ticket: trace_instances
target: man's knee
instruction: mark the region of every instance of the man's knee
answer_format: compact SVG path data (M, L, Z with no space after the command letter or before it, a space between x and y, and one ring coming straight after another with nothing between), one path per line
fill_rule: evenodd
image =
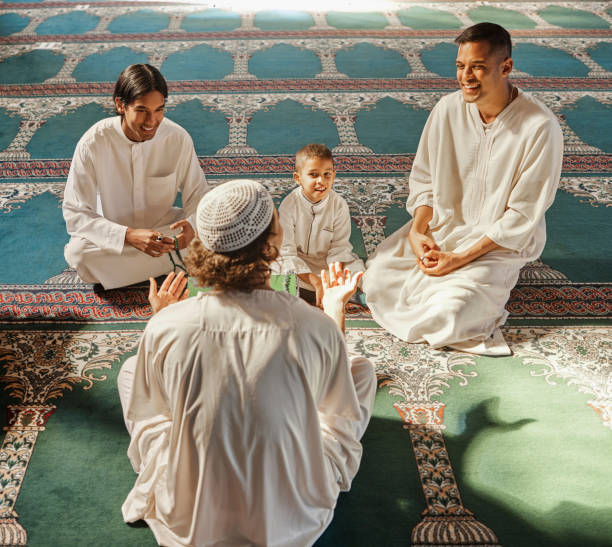
M132 390L134 373L137 361L136 356L132 356L125 361L120 370L117 377L117 384L120 401L124 415L124 418L128 431L131 432L133 425L131 421L127 419L127 415L126 414Z
M376 377L373 364L367 359L359 356L351 358L351 371L358 395L362 394L367 398L375 393L376 389Z
M74 268L81 279L86 282L91 283L99 282L87 267L87 258L92 256L96 249L92 243L85 239L77 236L73 236L66 245L64 249L64 253L65 259L69 267Z
M363 357L353 357L351 360L351 372L355 388L361 411L361 419L360 423L356 425L356 432L357 438L361 438L366 428L371 416L373 408L377 385L375 372L373 364L367 359Z
M96 247L89 241L79 236L72 236L64 249L64 254L66 261L70 267L77 269L82 265L87 254L95 251Z
M130 356L124 363L121 367L118 374L117 378L117 382L119 387L124 386L131 388L132 380L136 365L136 356Z

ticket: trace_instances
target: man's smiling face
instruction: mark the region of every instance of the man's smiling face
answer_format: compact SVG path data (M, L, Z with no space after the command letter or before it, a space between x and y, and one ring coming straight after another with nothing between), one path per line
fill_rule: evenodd
M122 128L126 136L132 141L139 142L149 140L153 138L164 116L165 106L165 100L163 95L158 91L151 91L138 97L127 105L123 104L117 97L115 100L118 112L122 115Z
M485 41L462 43L459 47L456 63L457 71L457 79L461 87L465 102L480 104L492 103L507 96L507 78L512 68L512 58L504 58L500 51L492 52L489 43Z

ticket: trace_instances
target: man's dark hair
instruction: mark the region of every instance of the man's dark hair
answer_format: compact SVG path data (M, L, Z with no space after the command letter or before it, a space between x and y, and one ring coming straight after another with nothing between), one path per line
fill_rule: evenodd
M506 58L511 57L512 49L511 37L507 30L501 26L493 23L483 22L472 26L464 30L453 42L459 45L469 42L481 42L485 41L489 43L491 53L498 52Z
M165 99L168 95L168 90L166 81L158 69L148 64L134 64L125 68L120 75L115 85L113 96L113 100L117 98L126 106L139 97L151 91L157 91L161 93Z

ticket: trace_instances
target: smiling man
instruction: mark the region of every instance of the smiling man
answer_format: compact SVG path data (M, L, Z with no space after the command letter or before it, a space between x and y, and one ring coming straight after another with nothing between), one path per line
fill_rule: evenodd
M187 246L194 236L194 216L199 200L208 187L196 156L191 138L184 129L164 117L167 85L161 73L152 65L130 65L123 71L116 82L113 98L118 116L99 121L84 134L77 145L68 176L63 205L63 213L71 239L65 249L66 261L85 282L100 283L107 289L124 286L170 272L178 258L171 253ZM182 208L173 206L179 191L182 196Z
M524 264L538 258L544 247L546 235L544 214L553 201L560 177L563 147L561 129L552 112L538 100L514 86L509 78L513 66L510 35L501 25L480 23L465 30L455 41L459 46L456 62L460 90L441 99L432 111L424 129L410 175L407 208L413 219L381 244L370 261L363 282L363 289L375 319L395 335L408 342L426 342L435 347L449 346L474 353L500 355L511 353L499 329L508 316L504 306Z

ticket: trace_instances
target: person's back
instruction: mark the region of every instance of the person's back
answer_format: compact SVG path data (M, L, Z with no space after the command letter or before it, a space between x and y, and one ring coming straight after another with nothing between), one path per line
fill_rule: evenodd
M148 522L160 542L175 545L212 545L225 542L262 545L306 545L312 542L330 522L340 486L333 474L341 473L346 490L359 464L362 449L352 430L352 422L361 418L348 369L337 364L347 359L342 338L333 321L291 295L257 290L250 293L202 294L164 310L154 317L144 333L143 344L152 353L163 355L163 366L148 372L160 375L159 396L166 399L172 424L166 435L168 446L155 455L168 454L166 477L156 488L157 519ZM316 403L332 388L344 415L329 427L340 428L328 441L322 440ZM146 469L159 463L157 456L142 464L138 481L123 507L127 518L132 508L147 502L139 494L138 483L149 481L155 471ZM148 434L158 435L155 428L132 439L132 445L149 444ZM337 452L337 471L328 464L323 452ZM133 392L134 401L151 397L151 384L147 393ZM337 436L349 440L339 449Z
M339 323L289 294L273 292L267 283L246 290L218 289L161 309L147 324L137 355L121 368L119 388L131 441L128 454L138 477L122 508L125 521L132 522L144 517L161 545L311 545L331 521L339 490L348 490L362 458L360 440L370 416L375 387L372 365L365 359L349 360ZM343 296L331 306L343 314L345 301L355 289L358 278L339 278L337 264L328 286L336 286ZM205 250L195 248L185 262L201 278L205 267L216 267ZM158 294L168 290L181 294L183 286L178 280L171 288L167 281ZM237 265L227 267L238 275ZM272 224L280 229L277 215ZM260 243L266 245L267 231ZM208 218L206 210L199 218Z

